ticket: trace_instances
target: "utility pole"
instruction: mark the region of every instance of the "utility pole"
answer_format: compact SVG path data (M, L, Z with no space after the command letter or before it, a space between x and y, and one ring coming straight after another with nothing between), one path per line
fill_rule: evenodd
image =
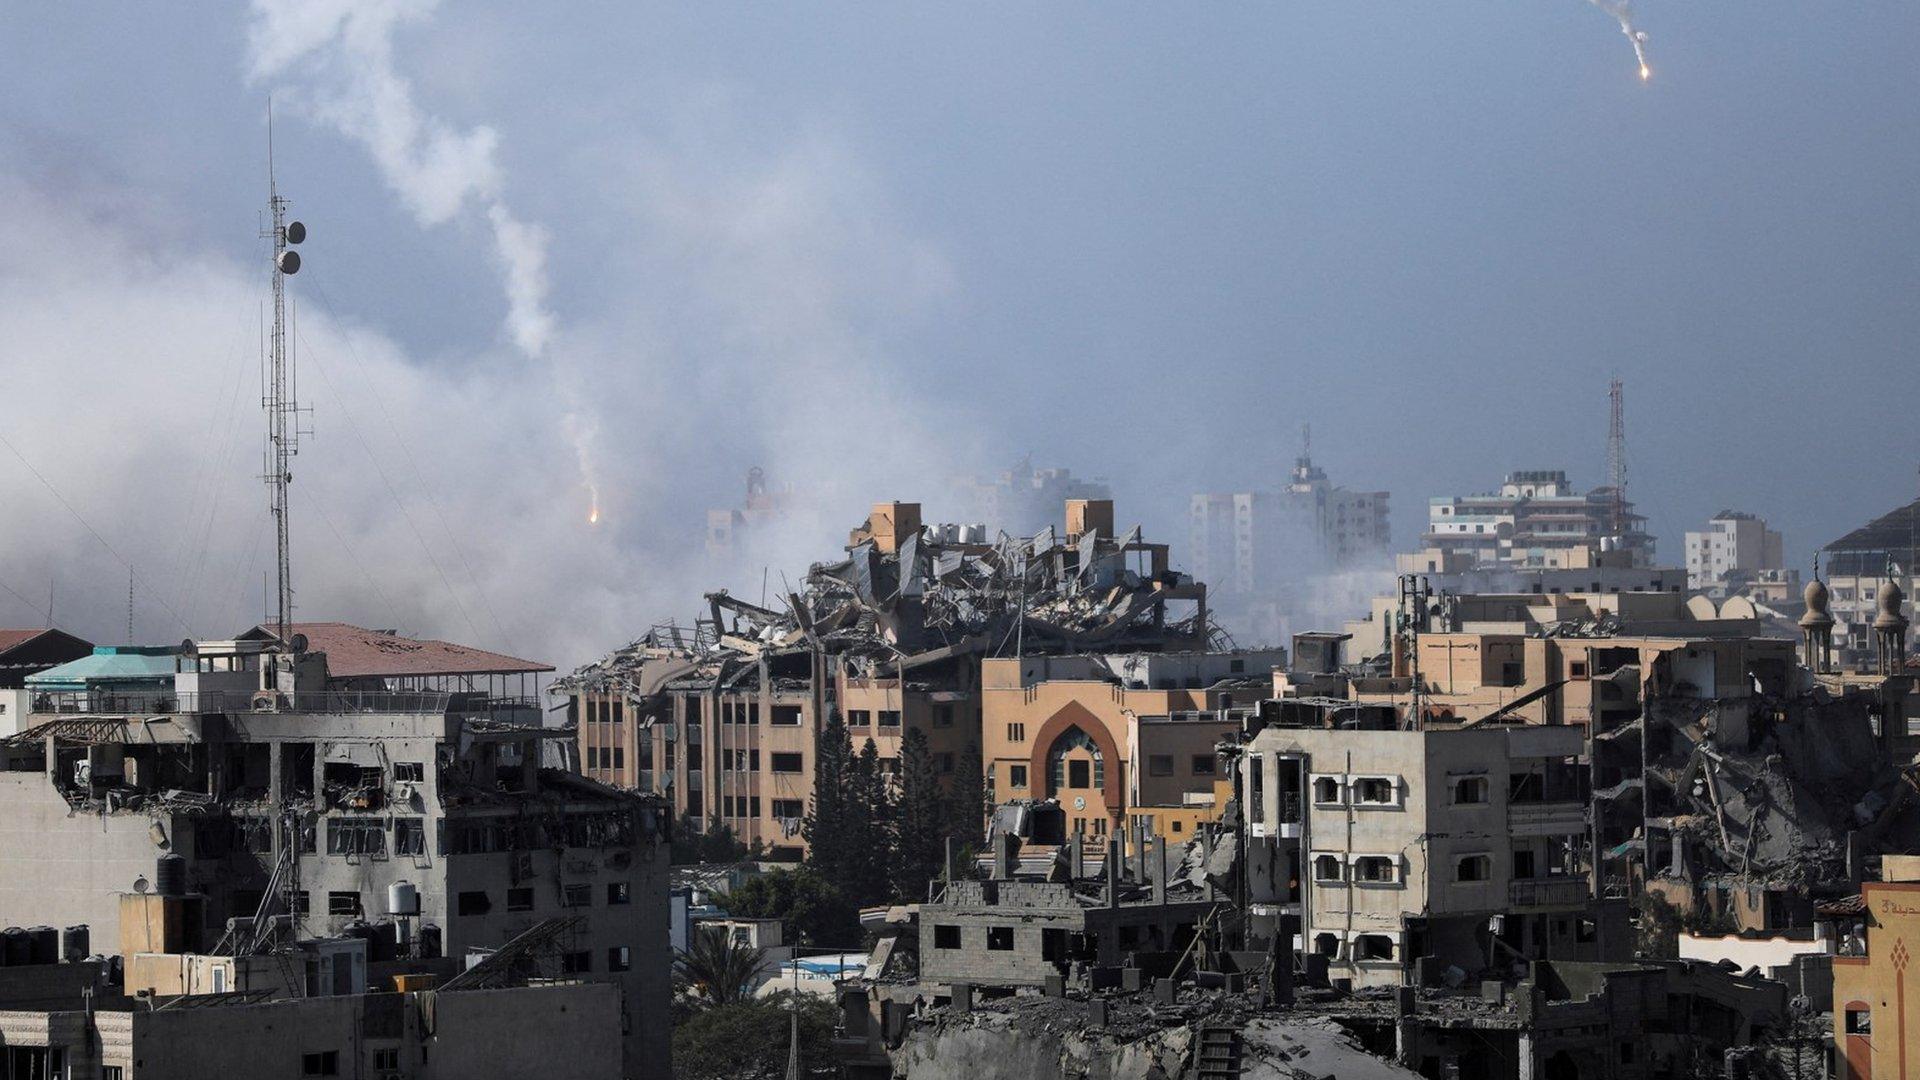
M1608 442L1608 472L1612 493L1613 527L1616 534L1625 540L1627 504L1626 496L1627 472L1625 445L1623 397L1623 381L1616 378L1611 381L1609 393L1610 418Z
M300 221L287 222L288 201L279 195L274 175L271 106L268 102L269 226L261 235L272 244L271 288L273 319L268 352L267 384L263 389L263 407L269 417L264 479L271 491L271 512L275 520L277 575L274 617L276 634L283 643L288 640L292 609L290 554L289 486L291 482L291 459L297 454L300 432L292 359L289 348L289 317L285 279L300 270L301 256L291 247L305 240L306 228Z

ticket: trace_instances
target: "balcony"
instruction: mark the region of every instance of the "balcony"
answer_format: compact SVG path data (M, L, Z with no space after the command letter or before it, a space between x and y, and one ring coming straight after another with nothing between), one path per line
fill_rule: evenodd
M1542 879L1517 879L1510 882L1510 908L1517 909L1566 907L1583 905L1589 897L1588 881L1580 876Z
M442 692L395 692L321 691L290 693L262 691L251 693L216 691L189 693L166 691L101 691L38 692L32 695L31 709L34 714L69 715L262 714L446 714L452 697Z
M1508 803L1509 832L1515 836L1555 836L1587 832L1588 825L1587 804L1576 801L1557 801L1553 802L1526 802Z

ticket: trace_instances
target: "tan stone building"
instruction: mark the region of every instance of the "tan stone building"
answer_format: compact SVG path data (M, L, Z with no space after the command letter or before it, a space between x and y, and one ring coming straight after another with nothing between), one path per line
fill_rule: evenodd
M1893 1080L1920 1072L1920 973L1916 973L1914 990L1906 989L1907 972L1912 968L1915 948L1920 948L1920 859L1888 856L1884 863L1887 881L1862 884L1866 939L1864 954L1833 957L1833 1038L1837 1050L1835 1075L1845 1080Z
M1237 736L1247 710L1264 696L1273 668L1285 660L1283 649L1224 652L1174 652L986 659L982 666L982 755L994 801L1058 798L1067 814L1069 832L1104 836L1130 816L1146 820L1168 840L1188 840L1197 821L1211 820L1225 803L1216 792L1217 782L1228 777L1214 750L1221 740Z

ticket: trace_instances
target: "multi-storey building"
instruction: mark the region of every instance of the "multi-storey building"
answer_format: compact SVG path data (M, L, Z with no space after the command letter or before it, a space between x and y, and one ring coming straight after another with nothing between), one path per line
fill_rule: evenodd
M1248 826L1249 911L1256 939L1275 937L1326 959L1330 975L1358 987L1419 982L1415 960L1469 971L1536 959L1624 959L1630 955L1624 907L1593 902L1583 731L1576 728L1491 726L1472 730L1396 730L1390 712L1346 711L1344 727L1269 724L1244 746L1240 763Z
M1569 565L1568 559L1595 548L1628 552L1631 566L1651 566L1655 540L1644 531L1644 519L1608 485L1577 494L1562 470L1525 470L1508 473L1497 493L1429 499L1429 523L1422 546L1468 554L1476 564L1553 567Z
M1296 460L1285 489L1277 492L1212 493L1195 494L1190 502L1188 555L1197 577L1212 584L1221 597L1272 596L1303 572L1348 565L1385 552L1390 544L1387 491L1359 492L1331 485L1325 472L1304 455Z
M470 649L312 623L318 639L339 641L344 676L300 633L189 643L173 657L173 685L142 697L122 692L36 690L33 723L0 747L0 924L87 925L96 939L112 940L124 930L120 894L191 894L204 946L237 920L285 926L295 939L362 933L390 952L455 957L496 949L548 918L578 918L561 943L569 975L619 984L627 1076L668 1076L668 815L665 805L541 765L541 746L555 734L539 725L538 704L491 691L541 666Z
M1014 535L1031 535L1048 526L1063 503L1072 500L1112 500L1110 486L1101 480L1076 477L1066 468L1035 468L1029 458L989 478L965 478L955 482L962 520L982 522L989 533L1000 529Z
M1284 650L1048 656L986 659L982 671L982 745L989 790L995 801L1057 799L1066 813L1070 833L1105 836L1133 818L1169 840L1183 843L1196 835L1198 822L1215 819L1227 802L1215 788L1229 777L1216 752L1217 743L1236 736L1250 706L1265 694L1274 667L1285 662Z
M841 716L857 749L870 738L886 765L896 765L907 732L924 731L939 775L976 774L982 753L982 656L1197 650L1213 640L1205 586L1168 567L1168 547L1115 531L1110 501L1068 500L1063 530L988 544L969 527L924 526L916 503L881 503L850 536L845 561L813 567L805 588L775 610L711 593L710 616L691 629L666 627L563 680L586 774L611 784L661 793L697 829L724 824L745 842L767 844L779 858L805 854L800 826L813 794L816 739L831 715Z
M1892 511L1826 545L1822 550L1823 571L1830 593L1830 612L1836 620L1832 640L1843 666L1866 668L1875 656L1873 628L1882 591L1890 584L1897 585L1905 596L1915 596L1916 567L1920 567L1920 499Z
M1783 540L1780 533L1769 528L1764 520L1745 512L1726 510L1714 515L1705 531L1690 531L1685 534L1685 555L1689 587L1703 589L1740 578L1752 578L1764 571L1784 570Z

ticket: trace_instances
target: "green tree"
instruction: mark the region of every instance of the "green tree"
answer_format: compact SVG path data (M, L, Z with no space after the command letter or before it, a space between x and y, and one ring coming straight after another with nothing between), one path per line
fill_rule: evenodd
M749 999L755 979L767 964L766 950L737 942L723 928L697 925L686 949L676 956L676 972L694 993L712 1006L727 1006Z
M890 900L893 802L890 780L883 768L875 742L870 737L865 742L850 771L846 803L844 891L857 906L883 903Z
M670 848L671 862L674 866L713 862L737 862L762 854L765 846L757 841L752 847L742 842L732 828L721 822L716 822L704 832L696 828L690 815L683 814L674 826Z
M893 897L907 903L925 900L927 883L940 873L951 817L946 796L942 792L929 742L923 730L911 727L902 739L898 795L893 816L893 857L890 868Z
M970 743L958 759L951 781L948 802L949 817L947 830L963 848L976 849L981 845L984 834L984 824L993 807L986 790L979 746Z
M834 881L845 881L853 850L849 833L849 787L854 760L850 739L843 719L835 709L820 727L815 738L814 769L814 792L800 831L808 846L807 862Z
M784 1076L792 1030L797 1012L800 1059L806 1072L833 1074L832 1039L836 1011L831 1001L817 996L779 994L774 997L706 1010L692 1016L674 1029L672 1051L675 1076L681 1080L771 1080Z
M779 918L782 922L784 938L790 943L831 948L857 948L863 939L856 907L836 885L815 868L805 865L790 869L781 869L749 879L739 888L716 899L716 904L734 916L749 918Z

